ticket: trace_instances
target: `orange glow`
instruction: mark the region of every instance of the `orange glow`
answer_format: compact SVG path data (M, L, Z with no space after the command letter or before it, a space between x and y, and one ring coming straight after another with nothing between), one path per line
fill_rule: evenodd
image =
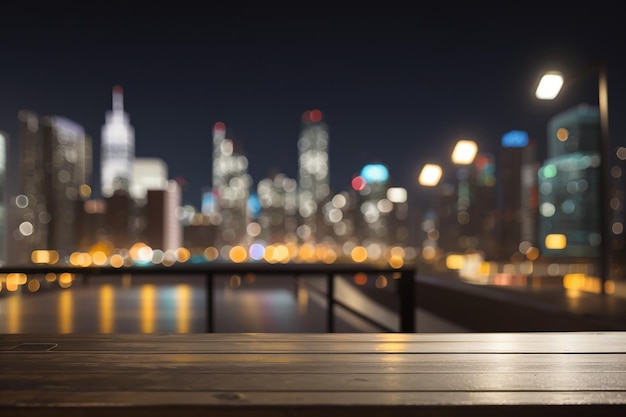
M247 259L247 253L246 249L242 246L236 246L232 247L229 253L230 260L236 263L241 263L246 261Z
M219 254L218 250L214 247L208 247L204 250L203 254L206 259L210 261L216 260L219 255Z
M393 268L397 269L402 267L404 265L404 261L402 257L398 256L393 256L393 254L389 260L389 265Z
M111 257L109 262L112 267L117 268L122 268L120 267L124 266L124 259L121 255L117 254L116 254L112 256Z
M37 279L33 279L28 282L28 290L31 292L35 292L39 290L40 288L40 284L38 280Z
M69 288L72 284L74 278L72 274L70 273L61 273L58 278L58 283L61 288Z
M186 248L182 247L177 249L176 248L175 255L177 261L182 263L186 262L190 259L191 255L190 251Z
M353 278L354 283L357 285L361 285L361 286L366 284L368 280L367 274L363 273L356 273Z
M562 249L566 248L567 244L567 237L563 234L548 234L545 238L545 245L547 249Z
M98 266L101 266L106 264L107 260L107 256L104 252L100 251L97 251L92 254L92 259L94 264Z
M365 262L367 259L367 250L365 247L361 246L356 246L356 247L352 249L351 254L352 260L355 262Z
M446 267L449 269L455 270L459 270L463 267L464 261L463 255L457 254L449 254L446 258Z
M57 251L51 250L34 250L31 254L31 262L39 264L53 264L57 263L59 259L59 255Z
M315 248L312 244L308 243L304 243L300 248L298 253L299 255L299 259L302 261L307 262L311 262L315 261Z
M534 247L530 247L526 253L527 260L528 259L532 261L538 259L540 253L539 252L538 248Z

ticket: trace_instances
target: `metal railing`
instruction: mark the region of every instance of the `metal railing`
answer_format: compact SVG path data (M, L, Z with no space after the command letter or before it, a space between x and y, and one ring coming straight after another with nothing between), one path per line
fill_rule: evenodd
M215 332L214 276L228 274L261 274L293 278L297 282L302 277L307 275L324 276L326 280L326 289L325 293L327 304L326 322L327 332L331 333L335 331L335 305L343 308L363 319L387 331L392 331L374 319L355 310L335 297L335 279L341 275L354 275L358 273L371 274L390 274L395 277L398 308L399 332L412 333L417 331L415 317L416 302L415 297L415 278L418 267L411 265L395 268L373 264L321 264L289 263L285 264L212 262L195 264L179 264L172 266L153 265L116 268L109 266L95 266L85 267L54 265L8 266L0 267L0 274L21 273L28 275L55 273L53 274L69 273L80 276L87 284L91 276L122 275L151 275L155 277L167 275L203 275L205 279L206 299L206 332Z

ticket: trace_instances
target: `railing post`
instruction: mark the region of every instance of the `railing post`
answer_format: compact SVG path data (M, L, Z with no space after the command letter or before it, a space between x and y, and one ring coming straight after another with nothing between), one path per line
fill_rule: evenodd
M328 333L334 333L334 274L330 272L327 276L327 329Z
M213 274L210 272L206 272L206 284L205 282L206 289L206 313L205 311L206 319L206 332L210 333L214 332L214 327L213 294Z
M397 283L397 288L399 305L400 323L400 332L410 333L417 332L417 328L415 320L415 312L416 308L415 297L415 283L414 278L415 271L411 269L402 270L400 278Z

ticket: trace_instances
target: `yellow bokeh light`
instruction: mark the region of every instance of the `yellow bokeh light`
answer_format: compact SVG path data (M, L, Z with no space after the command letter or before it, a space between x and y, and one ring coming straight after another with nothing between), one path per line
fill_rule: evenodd
M446 266L448 269L455 270L460 270L463 266L464 262L464 258L463 255L457 254L449 254L446 258Z
M236 263L241 263L246 261L247 260L247 256L248 254L246 249L242 246L236 246L232 247L229 253L230 260Z
M389 260L389 264L392 268L396 269L401 268L404 264L404 262L403 257L397 256L391 256L391 258Z
M547 249L551 249L558 250L563 249L567 247L567 239L566 235L562 234L548 234L545 238L545 245Z
M110 265L115 268L120 268L124 266L124 258L119 254L115 254L113 255L112 255L109 261Z
M97 266L101 266L106 264L107 260L107 256L104 252L100 251L95 251L92 255L93 264Z
M206 259L210 261L216 260L219 255L219 251L214 247L208 247L204 250L203 254Z
M186 248L183 247L176 249L175 254L176 261L182 263L186 262L190 259L191 255L190 251Z
M351 254L352 260L355 262L365 262L367 259L367 250L365 247L361 246L357 246L352 249Z
M304 244L300 246L298 253L299 259L304 262L312 262L316 259L315 256L315 248L312 244L308 243L304 243Z

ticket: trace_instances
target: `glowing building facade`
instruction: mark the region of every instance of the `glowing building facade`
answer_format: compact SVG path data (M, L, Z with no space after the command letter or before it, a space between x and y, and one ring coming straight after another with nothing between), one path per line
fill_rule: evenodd
M248 174L248 161L245 156L235 151L234 141L227 137L226 128L223 122L219 122L214 125L213 134L213 193L215 200L215 207L219 216L218 224L219 228L218 235L218 243L222 245L233 245L243 243L247 235L249 189L251 185L251 180Z
M168 168L167 164L164 160L157 158L134 158L132 165L133 170L132 179L132 183L129 191L132 198L136 201L141 203L145 202L147 190L168 190Z
M330 195L329 178L329 159L328 150L329 142L328 127L322 120L322 113L318 110L305 111L302 117L302 127L300 137L298 141L299 190L298 194L299 212L303 222L298 233L299 237L306 241L316 240L320 237L317 230L320 223L321 216L319 212L320 204Z
M30 262L34 250L56 250L61 257L66 256L75 250L78 239L78 221L84 202L91 194L90 184L92 169L92 142L81 126L70 120L60 117L44 117L40 119L36 114L22 110L19 114L21 193L14 199L19 219L17 229L12 234L16 241L14 246L17 252L11 258L21 264Z
M130 124L128 115L124 112L123 101L123 89L119 86L114 86L112 94L112 110L106 113L105 122L101 131L101 190L103 198L113 195L118 189L128 193L132 184L133 162L135 155L135 146L134 129Z
M257 186L257 194L261 208L258 218L258 224L260 225L262 232L260 236L266 243L281 243L297 241L296 235L297 223L296 212L297 214L297 184L295 179L289 178L283 174L276 174L274 176L262 179Z
M600 116L598 108L582 105L561 113L552 118L548 126L548 157L539 171L538 183L539 189L539 243L541 252L545 255L557 258L564 257L590 258L601 256L601 224L600 183L601 179L599 146L600 140Z

